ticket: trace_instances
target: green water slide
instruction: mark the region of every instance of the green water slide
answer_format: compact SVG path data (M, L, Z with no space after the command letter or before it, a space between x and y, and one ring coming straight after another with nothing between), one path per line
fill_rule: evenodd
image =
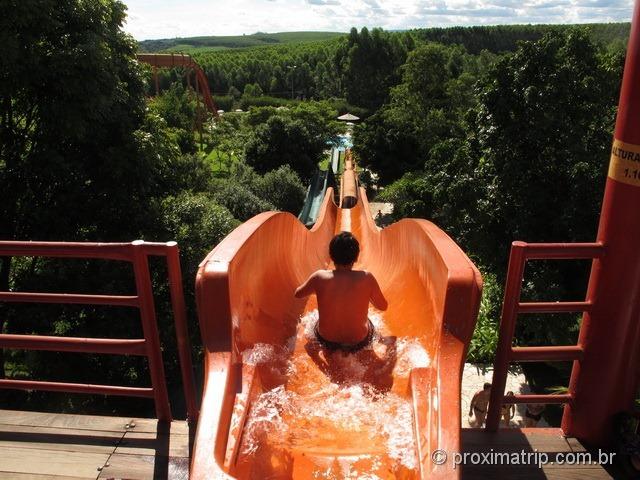
M335 187L336 183L333 171L330 166L328 170L323 170L317 169L312 179L308 189L306 198L301 212L298 217L301 222L307 226L311 226L315 223L323 200L328 187Z

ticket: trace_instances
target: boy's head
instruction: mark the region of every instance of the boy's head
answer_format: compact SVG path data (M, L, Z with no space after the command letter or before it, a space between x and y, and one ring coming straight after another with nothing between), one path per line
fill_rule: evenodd
M483 388L484 391L488 391L490 390L492 385L490 384L492 383L484 383Z
M359 253L359 244L356 238L349 232L341 232L335 236L331 241L329 247L330 256L335 265L346 266L352 265L357 260Z

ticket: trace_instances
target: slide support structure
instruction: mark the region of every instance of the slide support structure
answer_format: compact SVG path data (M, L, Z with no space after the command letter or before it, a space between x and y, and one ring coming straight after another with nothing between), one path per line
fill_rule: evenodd
M564 433L592 446L610 444L613 439L613 418L616 413L631 410L636 396L640 364L640 221L637 208L640 203L640 0L635 5L608 173L602 207L597 241L604 245L604 256L594 260L587 293L587 301L593 304L592 309L584 314L579 339L584 354L582 359L574 362L569 391L574 400L565 407L562 423Z

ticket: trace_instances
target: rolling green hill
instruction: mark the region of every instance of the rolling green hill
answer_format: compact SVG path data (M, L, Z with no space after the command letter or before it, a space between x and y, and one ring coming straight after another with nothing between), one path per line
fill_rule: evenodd
M162 51L171 52L195 52L199 51L233 49L260 46L304 42L323 41L346 35L346 33L334 32L297 32L263 33L259 32L251 35L227 36L210 36L168 39L148 40L139 42L139 51L144 52L158 52Z

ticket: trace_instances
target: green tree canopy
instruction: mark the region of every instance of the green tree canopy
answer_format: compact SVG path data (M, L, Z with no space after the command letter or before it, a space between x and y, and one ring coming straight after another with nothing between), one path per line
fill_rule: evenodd
M475 103L473 85L481 67L478 59L469 55L460 47L449 47L433 43L419 45L408 55L406 64L402 68L402 82L391 90L390 102L355 129L355 149L364 164L379 174L382 182L387 183L401 177L404 173L420 169L428 159L430 150L441 141L454 137L463 137L465 129L464 113Z
M487 220L485 230L491 237L491 249L486 249L486 257L491 256L490 250L500 252L498 259L503 260L511 238L521 238L530 241L583 241L593 239L596 231L614 122L621 69L603 63L602 53L582 30L574 30L568 33L547 35L535 43L525 43L513 54L498 62L481 90L477 135L482 155L477 171L482 193L481 214Z
M315 171L325 151L337 140L337 136L343 127L335 121L336 113L326 105L309 103L290 109L276 109L269 107L253 110L248 116L248 123L255 125L252 137L248 141L244 150L246 162L258 172L263 174L284 165L289 165L303 181L309 180Z
M150 108L165 119L169 127L178 128L189 131L193 129L194 121L196 114L196 106L193 97L188 93L180 82L175 82L159 96L150 101Z
M79 0L45 1L4 1L0 7L0 34L4 47L0 70L2 113L0 117L0 183L3 189L3 201L0 207L0 236L4 238L89 239L135 237L139 230L149 198L163 193L163 185L155 180L157 174L168 168L174 153L169 146L158 144L160 138L144 130L155 126L145 122L145 105L140 67L134 58L135 43L121 30L126 8L119 1ZM120 220L125 216L134 217L124 226ZM157 147L164 152L159 163L157 154ZM113 185L120 185L119 193L114 192Z
M181 239L190 246L183 250L184 271L190 281L184 283L187 300L192 294L193 268L215 241L223 236L236 224L228 211L201 194L186 195L185 190L208 190L211 173L198 156L181 155L174 134L160 114L146 109L144 75L135 57L135 41L122 30L126 6L114 0L12 0L0 3L0 37L6 47L0 60L0 187L3 193L0 209L0 239L7 240L129 241L138 238L158 240ZM138 314L87 306L19 306L10 304L0 305L0 330L17 333L98 337L141 336ZM64 262L51 259L2 259L0 263L0 290L51 290L88 293L132 291L130 269L97 262ZM56 352L10 352L9 365L20 365L19 377L81 382L90 382L98 369L105 373L105 383L134 385L141 376L146 383L146 365L137 358L100 356L62 357ZM176 378L177 358L166 308L162 308L158 319L165 348L168 378ZM92 403L110 411L119 402L93 398L77 401L64 395L62 409ZM40 394L10 392L20 401L45 398ZM0 377L4 376L5 362L0 349ZM191 222L193 215L202 215L198 223ZM154 283L162 288L162 278L154 278ZM174 109L165 108L166 117ZM189 220L190 225L176 225Z
M346 91L346 98L348 102L358 106L373 110L381 106L388 97L390 87L398 82L398 67L404 63L407 51L407 45L402 43L398 36L386 33L379 29L373 29L371 33L364 26L359 34L356 28L352 28L346 45L346 50L344 70L344 83Z
M515 240L534 242L591 241L595 238L613 127L624 53L621 49L604 48L591 41L583 29L578 28L561 33L548 34L535 42L522 43L516 51L501 58L479 81L476 87L477 103L466 109L448 135L437 134L435 143L427 150L424 143L415 151L424 162L385 190L381 198L395 202L398 215L425 215L447 230L501 284L505 276L510 244ZM576 299L583 295L588 265L575 262L537 262L527 267L527 280L523 285L523 299ZM526 344L573 343L578 323L576 317L559 318L520 322L516 340ZM427 116L441 100L455 106L446 89L433 89L427 98L412 97L411 117L417 125L421 124L420 108L426 108ZM428 87L430 75L418 68L421 77L411 75L408 61L403 84L394 93L411 81L422 78L421 83ZM553 327L541 328L538 321L553 322ZM369 125L364 131L369 134L373 130ZM482 335L488 334L486 321ZM421 47L410 56L421 54ZM402 128L391 122L398 132Z

